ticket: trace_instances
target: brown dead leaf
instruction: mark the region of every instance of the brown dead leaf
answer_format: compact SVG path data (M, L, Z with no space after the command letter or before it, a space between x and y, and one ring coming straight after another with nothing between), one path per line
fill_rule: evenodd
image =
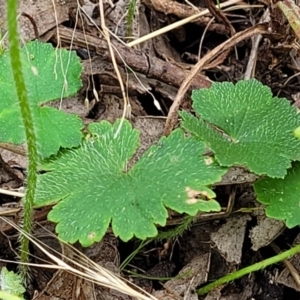
M177 300L189 299L190 300L197 300L198 296L195 290L197 286L206 282L207 280L207 271L209 267L210 263L210 253L204 253L196 257L181 270L178 275L178 276L182 278L175 278L170 280L166 283L164 285L165 290L161 290L154 293L154 295L159 299L172 300L176 299Z
M211 233L211 239L215 244L221 255L225 258L227 262L232 263L238 264L241 262L242 252L242 247L244 242L244 238L245 234L247 221L251 219L250 215L244 214L242 215L235 216L227 219L226 223L219 228L216 232Z
M265 217L265 211L263 210L257 210L255 214L259 214L257 217L258 224L254 227L251 230L249 235L251 239L252 245L252 249L255 251L259 250L259 249L268 245L277 237L282 233L285 228L285 226L284 222L270 218Z

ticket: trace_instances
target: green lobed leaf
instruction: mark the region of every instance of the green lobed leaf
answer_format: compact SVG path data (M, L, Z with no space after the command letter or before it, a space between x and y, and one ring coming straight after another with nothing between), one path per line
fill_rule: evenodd
M193 91L192 97L193 101L193 107L199 116L199 119L186 112L180 112L183 119L182 127L207 142L209 147L213 150L220 165L229 167L236 165L245 166L251 171L259 175L265 174L271 177L284 178L287 168L291 167L291 160L300 160L300 141L294 136L294 131L300 124L300 118L295 107L291 107L290 103L285 99L273 98L270 89L254 79L247 81L240 81L235 85L227 82L221 83L213 83L211 88Z
M205 149L205 143L190 137L186 138L180 129L174 131L168 138L162 137L158 144L150 147L142 157L129 171L128 162L135 152L139 144L138 138L139 132L133 128L129 122L125 121L118 136L113 138L121 121L112 124L103 121L89 125L89 129L93 136L82 143L81 147L61 153L56 160L52 159L44 168L50 172L39 175L37 189L35 206L40 206L52 203L59 202L48 215L49 220L58 223L56 231L63 240L73 243L78 240L84 246L88 246L103 237L110 223L115 235L126 241L135 236L141 239L154 236L158 233L155 224L165 226L168 215L166 206L181 213L185 212L194 216L198 211L220 211L219 203L214 200L215 194L208 186L220 180L227 169L220 167L209 158L201 156Z
M10 295L21 296L25 293L26 290L22 284L22 279L20 275L15 273L12 271L8 271L6 267L1 268L0 277L0 284L1 290L9 293ZM22 299L24 299L23 296Z
M257 198L257 200L266 206L266 215L272 218L285 221L287 227L291 228L300 225L300 205L299 207L300 199L300 162L295 162L297 163L293 163L293 168L289 169L287 174L284 179L272 178L264 178L259 180L254 184L254 188Z
M55 49L51 44L42 43L38 41L34 41L23 46L21 53L23 72L29 99L31 103L34 116L35 124L39 146L39 152L42 157L47 157L58 152L60 147L71 147L78 146L81 140L82 136L81 130L83 126L82 122L78 116L74 115L69 115L61 111L43 105L50 101L66 97L75 94L81 86L80 74L82 69L78 58L75 52ZM17 97L10 66L8 53L4 53L0 58L0 87L2 99L0 103L0 141L16 144L21 144L25 142L25 136L20 112L17 101Z

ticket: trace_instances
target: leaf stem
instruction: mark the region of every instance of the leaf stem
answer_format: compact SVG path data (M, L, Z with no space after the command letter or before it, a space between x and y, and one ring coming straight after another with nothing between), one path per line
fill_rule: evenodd
M265 268L270 265L277 263L290 257L300 252L300 245L298 245L288 250L277 255L260 262L256 263L252 265L225 276L199 289L197 292L198 295L203 295L207 293L211 290L221 285L237 279L243 276L248 274Z
M26 193L23 199L23 230L29 234L32 228L32 223L33 203L35 194L37 178L37 171L38 157L36 137L33 119L32 112L28 99L25 83L22 71L21 59L18 30L17 15L18 0L8 0L7 3L8 37L9 45L9 51L14 82L16 88L19 107L20 107L21 115L24 126L26 139L28 148L28 173ZM24 235L20 235L20 260L24 263L28 262L29 258L29 240ZM20 264L20 274L25 283L28 278L28 266L25 264Z

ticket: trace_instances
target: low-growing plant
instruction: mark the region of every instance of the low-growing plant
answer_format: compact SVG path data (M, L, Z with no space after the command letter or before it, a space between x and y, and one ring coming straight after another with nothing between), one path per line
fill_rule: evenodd
M37 42L27 44L20 52L17 23L17 9L18 1L10 0L7 4L7 15L9 50L0 56L0 65L1 69L0 80L0 85L3 99L0 103L0 140L5 142L20 143L26 141L28 150L28 172L26 194L22 200L23 210L22 225L24 232L31 233L33 205L36 189L38 164L43 157L56 153L61 146L70 147L79 145L82 135L80 131L82 124L78 117L66 115L54 109L45 107L39 107L38 104L74 93L78 90L81 84L80 77L81 66L77 57L71 52L54 51L50 45L43 45ZM29 251L29 241L24 235L20 235L20 259L22 263L19 267L21 276L25 282L28 277L27 266ZM70 74L66 71L70 63L72 63ZM71 128L63 127L70 124Z
M80 147L68 151L64 151L54 158L49 159L42 167L44 171L49 171L38 176L37 192L35 200L35 206L42 206L57 203L47 217L58 224L55 230L63 240L73 243L78 240L84 246L88 246L97 241L101 240L110 224L115 235L126 241L134 236L143 239L157 235L156 224L164 226L168 216L167 207L179 212L194 215L200 210L204 212L220 210L220 206L214 198L215 194L209 186L220 180L227 169L219 166L212 160L202 156L205 150L205 143L190 137L185 137L182 130L175 130L168 138L162 137L157 146L153 145L129 171L127 165L139 145L138 138L139 132L131 126L129 122L125 121L118 136L113 138L119 126L119 120L113 124L103 121L99 123L93 123L88 128L91 136L83 141Z
M84 137L81 131L82 123L77 117L43 105L48 101L65 97L76 92L80 87L80 65L75 53L54 49L51 45L34 42L26 44L20 51L17 36L15 1L8 1L9 25L10 61L6 52L0 57L0 85L4 99L0 104L0 141L15 143L27 142L29 163L26 195L23 200L24 210L24 230L31 231L32 208L52 204L53 208L47 218L57 224L56 231L62 240L72 243L79 241L84 247L101 240L110 224L115 235L126 241L134 237L144 240L157 235L156 225L164 226L168 217L168 208L194 216L199 212L220 211L220 205L216 200L212 185L220 180L231 166L241 166L262 177L254 186L258 200L266 206L266 215L284 221L289 228L300 224L299 192L300 176L300 142L297 137L300 124L300 117L287 100L273 97L270 89L255 80L241 81L236 84L228 83L213 83L211 88L194 91L192 97L195 115L183 111L181 128L175 130L167 137L162 137L156 145L151 146L135 164L129 168L130 161L139 145L139 133L128 121L124 121L120 131L120 119L113 124L106 121L90 124ZM28 252L28 241L21 239L21 260L26 263ZM241 272L230 277L227 281L239 277ZM208 147L215 155L206 155ZM293 248L292 253L298 252L299 248ZM281 255L280 260L288 256Z
M69 148L80 145L82 134L83 123L78 116L65 113L52 107L47 106L47 103L53 100L62 99L75 94L80 88L82 84L80 79L81 65L79 59L73 51L60 50L54 49L52 45L37 41L33 41L23 46L20 52L20 58L22 66L21 70L23 75L35 129L39 156L45 158L57 153L60 147ZM16 105L17 91L13 78L13 70L10 66L9 52L7 51L0 56L0 88L4 101L0 101L0 118L1 122L0 131L0 141L5 143L22 144L26 141L26 137L22 123L23 121L20 107Z
M257 200L266 206L266 216L285 221L286 225L290 228L300 224L300 209L298 205L300 193L297 193L300 182L299 163L291 163L300 160L300 141L297 137L298 128L300 123L300 116L295 108L285 99L273 98L270 89L255 80L239 81L235 86L231 83L214 83L210 89L203 89L193 92L194 110L199 113L199 118L185 112L181 112L183 128L190 132L196 137L205 141L210 149L214 152L216 159L221 166L229 167L234 166L242 166L262 177L254 185Z
M8 294L0 294L0 299L7 299L14 300L12 299L24 300L23 295L25 293L25 289L23 285L21 275L17 274L12 271L8 271L6 267L1 268L0 277L0 292L6 293Z

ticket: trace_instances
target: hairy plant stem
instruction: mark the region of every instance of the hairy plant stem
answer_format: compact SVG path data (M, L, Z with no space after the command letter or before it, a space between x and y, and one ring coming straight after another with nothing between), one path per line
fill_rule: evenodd
M17 12L18 0L7 0L7 7L8 33L9 51L14 82L16 88L18 101L24 126L26 139L28 150L28 173L26 193L24 198L22 199L23 203L23 212L22 225L23 229L26 233L30 234L32 227L32 221L33 205L36 187L37 177L37 170L38 158L37 145L32 111L29 103L24 79L22 71L17 19ZM20 236L20 259L22 263L27 263L29 259L29 241L22 233ZM28 266L25 264L20 264L19 270L22 278L25 283L28 278Z
M129 38L131 38L133 33L133 26L135 14L135 12L137 0L130 0L130 1L127 14L127 28L126 33Z
M211 290L221 285L237 279L243 276L251 273L265 268L270 265L277 263L290 257L300 252L300 245L298 245L288 250L277 255L262 261L254 264L242 269L235 272L227 275L201 288L197 291L198 295L203 295L207 293Z
M195 217L193 216L187 216L184 220L182 224L180 224L176 227L170 230L162 232L159 232L157 236L153 238L152 238L142 241L135 251L130 254L123 262L120 267L120 270L124 270L125 268L130 262L137 254L138 252L148 244L154 241L161 241L165 239L168 239L175 238L183 234L183 232L187 230L191 225Z

